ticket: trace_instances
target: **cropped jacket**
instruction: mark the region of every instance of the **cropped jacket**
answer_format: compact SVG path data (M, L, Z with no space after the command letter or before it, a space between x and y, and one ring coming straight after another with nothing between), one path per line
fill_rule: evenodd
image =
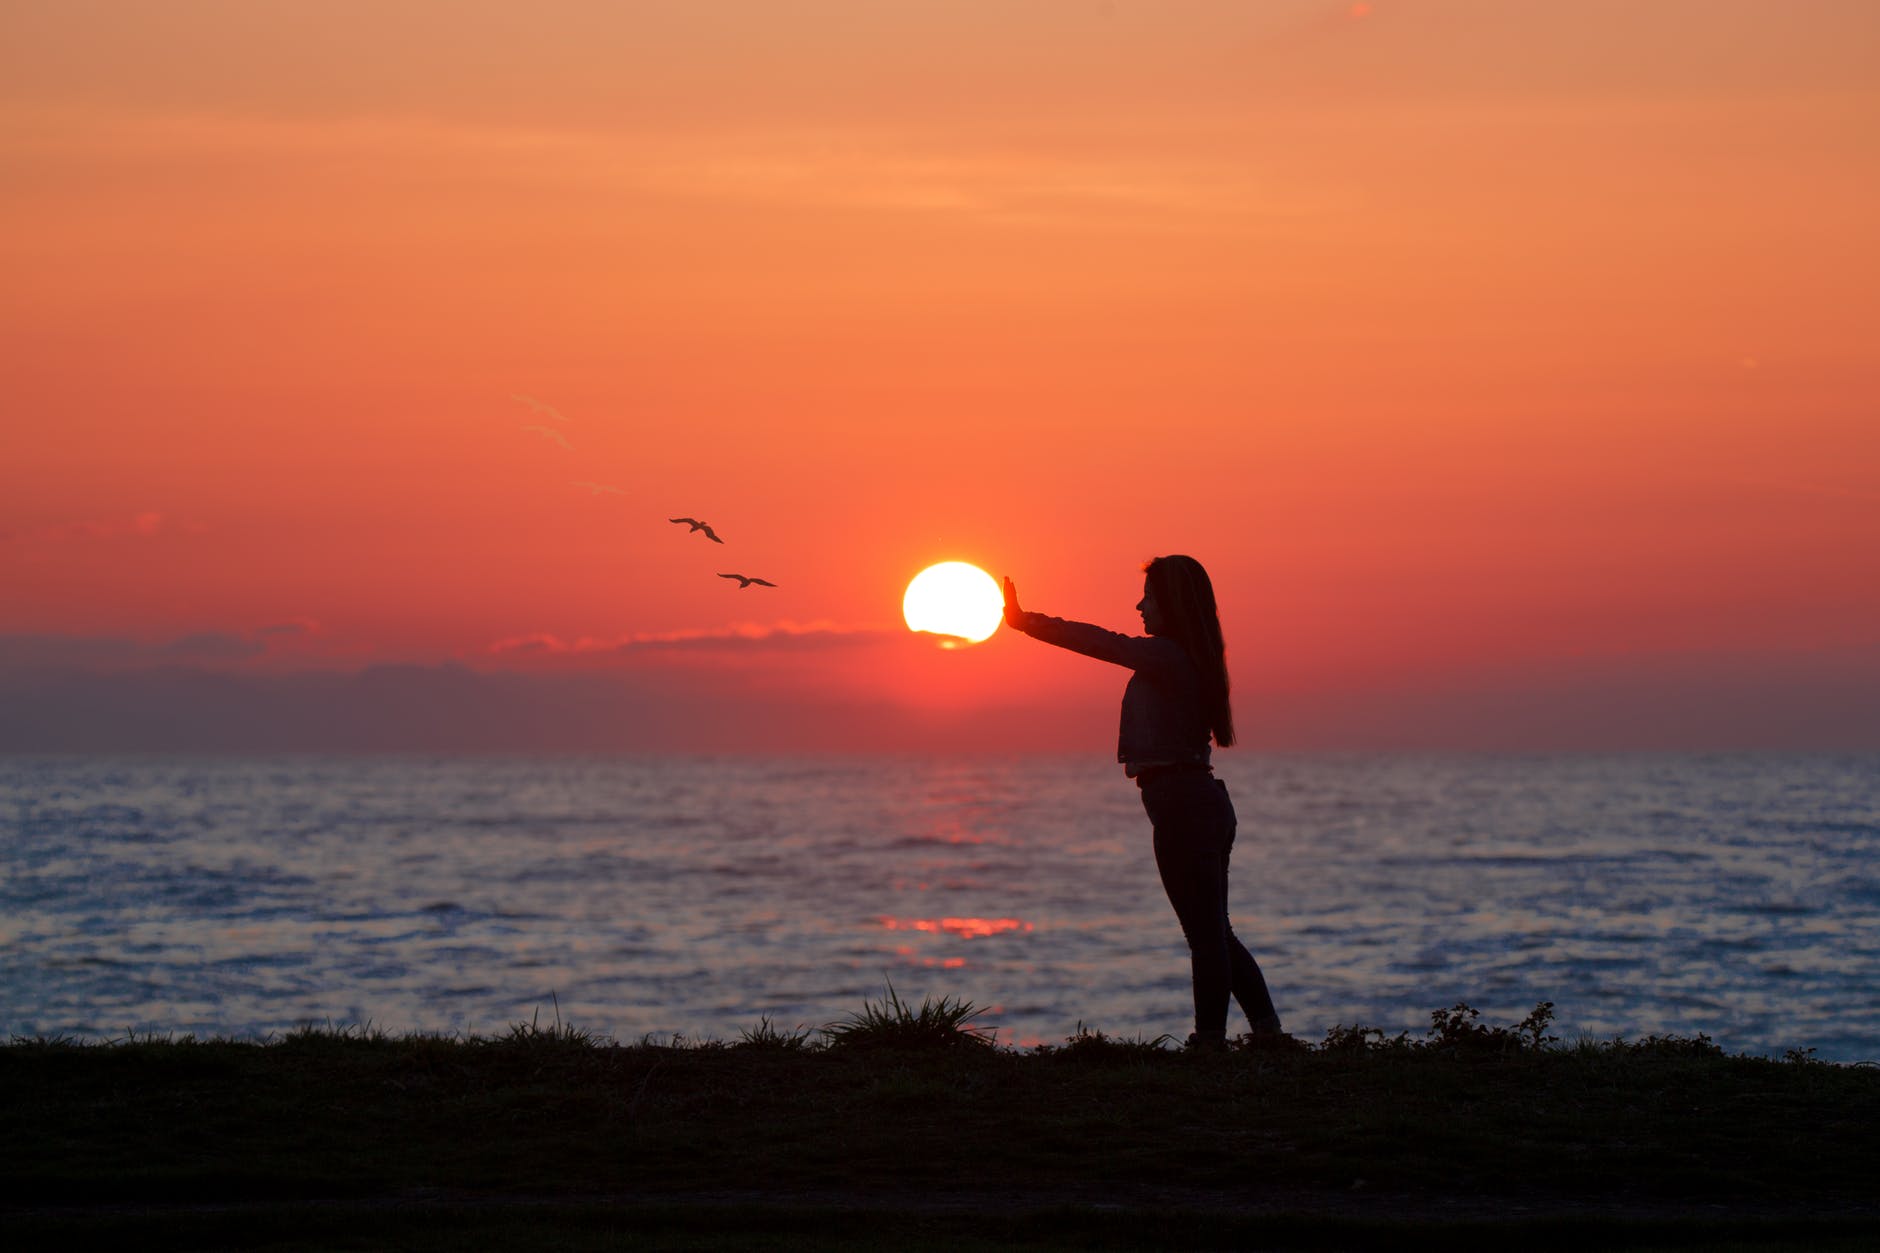
M1183 647L1170 637L1129 636L1084 623L1026 611L1015 625L1034 639L1131 669L1121 705L1117 759L1127 764L1210 763L1210 731L1200 675Z

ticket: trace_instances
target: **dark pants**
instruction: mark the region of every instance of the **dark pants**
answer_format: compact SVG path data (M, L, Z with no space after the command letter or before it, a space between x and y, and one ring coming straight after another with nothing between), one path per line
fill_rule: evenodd
M1224 1031L1230 991L1254 1029L1268 1029L1275 1021L1274 1006L1257 962L1231 930L1227 908L1228 865L1238 819L1224 783L1201 771L1161 774L1142 785L1142 800L1154 829L1154 849L1159 873L1191 952L1196 1031Z

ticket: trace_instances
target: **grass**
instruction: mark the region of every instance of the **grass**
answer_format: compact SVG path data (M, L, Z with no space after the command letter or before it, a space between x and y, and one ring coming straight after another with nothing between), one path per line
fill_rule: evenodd
M925 999L917 1010L902 1001L889 981L885 998L880 1002L866 1002L862 1010L820 1030L830 1048L910 1050L989 1046L994 1042L990 1033L971 1024L982 1011L968 1001L947 997Z
M1315 1043L1247 1036L1225 1054L1187 1054L1167 1039L1118 1039L1082 1027L1061 1045L1015 1051L990 1042L971 1003L941 997L910 1006L890 986L886 998L824 1028L784 1030L765 1019L735 1041L618 1043L539 1017L493 1037L394 1036L367 1026L306 1028L265 1043L140 1036L107 1043L17 1039L0 1054L0 1232L14 1247L117 1238L145 1247L458 1247L481 1240L517 1247L596 1247L623 1239L669 1247L1117 1247L1168 1242L1246 1248L1284 1235L1289 1248L1373 1243L1368 1225L1579 1247L1861 1247L1880 1233L1872 1179L1880 1176L1880 1071L1816 1062L1803 1051L1781 1061L1730 1056L1701 1036L1563 1043L1550 1036L1551 1005L1510 1026L1487 1025L1465 1004L1437 1011L1423 1037L1348 1026Z

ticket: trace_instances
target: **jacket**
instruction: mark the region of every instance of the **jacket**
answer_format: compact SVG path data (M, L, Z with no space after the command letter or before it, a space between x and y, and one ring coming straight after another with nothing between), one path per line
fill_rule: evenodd
M1152 636L1129 636L1085 623L1025 611L1015 625L1031 638L1131 669L1121 705L1117 757L1123 763L1210 763L1210 732L1200 675L1183 647L1174 639Z

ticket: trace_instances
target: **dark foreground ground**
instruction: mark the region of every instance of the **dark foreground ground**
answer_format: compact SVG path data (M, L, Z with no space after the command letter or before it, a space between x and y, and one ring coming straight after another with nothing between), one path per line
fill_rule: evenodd
M1059 1048L1021 1052L977 1045L956 1032L898 1039L861 1032L833 1044L763 1031L735 1045L599 1044L574 1031L518 1028L502 1039L385 1038L358 1032L303 1032L266 1045L214 1041L16 1042L0 1051L0 1239L8 1248L712 1248L1384 1248L1457 1237L1539 1248L1880 1248L1880 1070L1727 1057L1699 1039L1559 1047L1455 1018L1420 1043L1357 1032L1202 1056L1085 1035Z

